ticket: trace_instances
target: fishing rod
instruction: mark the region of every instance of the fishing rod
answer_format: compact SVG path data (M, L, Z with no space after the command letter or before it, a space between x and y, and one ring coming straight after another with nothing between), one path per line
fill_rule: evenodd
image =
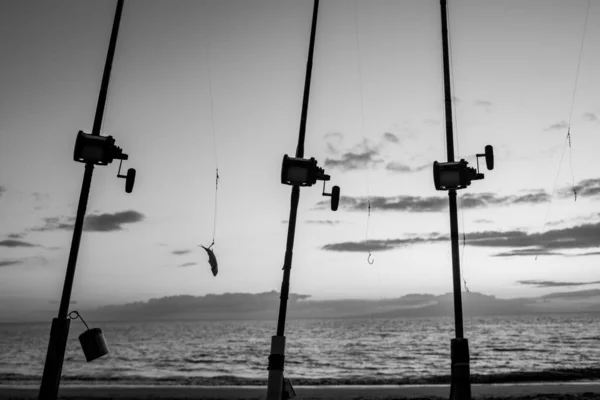
M448 162L444 163L433 162L434 185L437 190L447 190L449 196L450 228L452 259L455 332L455 338L451 340L451 377L450 400L471 400L469 355L468 340L464 338L461 287L458 219L457 196L456 190L465 188L470 185L472 180L484 179L484 174L479 172L479 157L485 157L487 168L491 171L494 167L493 147L489 145L485 146L485 154L476 154L477 164L477 170L468 166L468 162L462 159L456 163L454 152L452 111L452 102L447 12L447 0L440 0L444 89L447 155Z
M318 179L323 181L323 195L331 197L331 209L336 212L339 202L340 190L339 186L334 186L331 193L325 193L325 182L330 180L330 176L325 174L323 168L318 167L316 158L304 159L304 147L314 52L319 0L314 0L310 38L302 105L298 142L295 157L290 157L286 154L283 159L281 175L281 184L292 185L291 204L285 255L283 269L284 273L281 290L277 329L276 335L272 337L268 368L267 400L280 400L295 397L295 393L290 381L284 378L285 338L284 334L289 292L289 284L292 264L293 250L297 214L300 192L300 187L309 187L315 184Z
M125 176L120 174L122 160L128 160L128 156L116 145L113 136L100 136L107 98L109 82L115 51L121 17L124 4L124 0L118 0L116 8L102 80L91 134L87 134L82 131L78 131L74 151L74 161L84 163L85 169L74 228L73 235L58 315L52 322L49 341L38 399L43 400L57 400L62 369L69 331L71 315L76 314L76 318L81 316L76 312L68 313L78 254L94 167L94 165L107 165L116 159L120 160L119 170L116 177L126 179L125 189L128 194L132 192L135 179L136 171L130 168ZM78 337L88 362L109 353L100 329L96 328L89 329Z

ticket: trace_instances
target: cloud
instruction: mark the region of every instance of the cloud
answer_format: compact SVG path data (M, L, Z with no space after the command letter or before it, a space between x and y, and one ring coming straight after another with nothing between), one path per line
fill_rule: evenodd
M428 125L439 125L440 122L437 120L430 118L426 119L423 122Z
M590 256L595 256L600 255L600 251L596 251L592 252L589 252L581 253L570 255L569 256L577 257Z
M448 201L446 196L441 197L435 196L426 197L401 195L388 197L380 196L371 196L370 201L372 210L408 212L438 212L446 209L448 205ZM481 193L466 193L460 196L460 203L461 207L466 209L493 206L515 205L528 204L537 204L545 202L549 200L550 196L542 191L532 191L524 194L502 196L487 192ZM340 209L347 211L363 211L367 209L369 201L368 197L358 197L342 196L340 199ZM317 208L325 208L329 207L329 201L324 200L317 203Z
M391 250L400 247L430 242L436 242L448 240L448 236L442 236L438 234L433 234L425 237L416 237L401 239L366 240L355 242L344 242L328 244L322 246L322 249L327 251L346 252L355 252L384 251Z
M6 191L6 188L2 185L0 185L0 197L2 197L3 193L7 192Z
M394 134L389 132L385 132L383 135L384 140L385 140L392 143L397 143L401 140Z
M44 224L41 226L30 229L33 231L45 232L45 231L68 230L73 230L75 218L71 217L67 218L67 217L62 216L60 217L51 217L43 218Z
M122 224L134 223L142 221L144 219L144 215L134 210L130 210L114 213L107 213L87 216L84 225L84 230L98 232L117 231L122 229Z
M599 121L599 118L594 113L590 112L587 112L583 114L583 119L587 121L593 121L591 122Z
M7 237L11 239L20 239L24 237L26 235L23 233L12 233L7 235Z
M486 224L488 223L492 223L495 221L488 219L477 219L473 221L476 223Z
M175 255L183 255L188 254L192 251L184 249L182 250L173 250L171 253Z
M491 256L498 257L508 257L529 256L537 256L541 255L552 256L564 256L564 253L553 252L548 250L543 249L531 248L525 249L517 249L505 252L497 253Z
M585 224L562 229L549 230L543 234L526 232L518 230L504 231L483 231L465 234L467 244L471 246L494 248L507 248L512 250L497 254L492 255L498 257L528 256L537 255L556 255L574 257L599 255L595 252L574 254L563 254L555 250L566 250L600 248L600 222L590 224ZM393 239L335 243L324 245L323 250L346 252L356 252L374 250L390 250L399 247L423 243L432 243L447 240L447 236L439 233L433 233L427 235L417 236L401 239Z
M180 265L179 266L179 267L183 267L194 266L199 265L195 262L187 262L185 263L184 263Z
M593 179L586 179L581 181L573 187L565 187L559 191L559 195L564 198L573 197L573 188L577 193L577 197L592 197L600 195L600 178L595 178Z
M0 267L6 267L14 265L22 264L24 262L20 260L1 260L0 263Z
M324 135L324 137L325 139L332 138L343 140L344 135L340 132L329 132Z
M331 143L327 143L327 149L326 149L328 153L333 154L339 154L340 151Z
M597 237L600 237L600 222L584 224L566 228L549 230L542 234L538 233L528 233L521 231L509 231L505 232L489 231L467 234L467 243L473 246L488 247L506 247L516 249L533 248L538 251L531 251L530 254L544 254L539 250L547 250L584 249L600 247L600 242Z
M483 108L486 112L491 113L492 111L492 104L490 101L482 100L478 100L474 102L474 106Z
M339 168L343 170L350 170L363 169L384 162L379 156L379 151L374 148L369 148L365 145L365 149L352 152L353 151L347 152L342 154L340 159L327 158L324 163L325 167L335 168Z
M305 223L310 224L316 224L333 225L338 224L341 222L338 220L306 220Z
M463 193L460 198L462 207L467 208L473 208L484 207L494 205L508 205L531 204L537 204L546 202L550 200L550 196L543 191L531 191L531 192L524 194L504 196L499 196L489 192L479 193Z
M12 248L21 247L37 247L39 246L28 242L17 240L11 239L7 239L5 240L0 241L0 247L8 247Z
M571 282L544 280L521 280L516 282L519 284L532 286L540 288L541 287L565 287L580 286L587 285L600 284L600 281L580 282Z
M402 172L400 173L407 172L412 172L412 169L407 165L403 164L399 162L390 162L384 167L388 170L396 172Z
M544 129L545 131L556 130L562 130L567 128L568 126L568 124L565 120L558 122Z
M390 171L400 173L419 172L428 168L432 167L432 163L429 163L415 167L411 167L405 164L398 162L393 161L386 164L385 168Z
M336 155L340 153L340 147L343 141L344 135L339 132L329 132L324 135L325 142L326 140L327 153Z

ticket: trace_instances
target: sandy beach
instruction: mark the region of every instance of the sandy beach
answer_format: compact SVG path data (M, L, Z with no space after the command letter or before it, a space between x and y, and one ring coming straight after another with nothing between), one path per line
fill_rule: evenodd
M258 386L230 386L226 387L204 386L151 386L65 385L61 387L59 398L72 400L95 399L117 399L121 400L156 399L172 399L253 400L264 399L267 388ZM309 400L339 399L344 400L372 400L448 398L450 388L446 385L412 385L400 386L391 385L387 386L295 386L298 399ZM472 393L474 398L496 399L526 399L530 400L553 399L600 399L600 381L592 382L505 384L472 384ZM0 385L0 400L14 400L37 399L38 386L28 385Z

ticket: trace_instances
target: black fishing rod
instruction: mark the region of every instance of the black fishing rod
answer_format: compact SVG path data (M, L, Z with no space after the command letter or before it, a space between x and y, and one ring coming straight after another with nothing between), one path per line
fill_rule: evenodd
M331 196L331 207L333 211L337 210L339 199L340 190L338 186L334 186L331 193L325 193L325 182L331 178L325 174L323 169L318 167L315 159L304 159L304 145L308 110L317 21L319 4L319 0L314 0L310 38L302 105L298 143L295 158L284 156L282 166L282 183L293 186L291 194L291 204L285 255L283 268L284 274L282 283L276 336L272 336L271 349L268 368L269 372L267 392L267 400L280 400L294 397L295 393L289 380L284 378L283 373L284 368L285 340L284 334L289 293L289 284L292 265L293 249L298 206L301 186L311 186L321 179L324 183L323 196Z
M479 172L479 161L477 169L467 167L468 163L463 158L459 162L455 162L453 139L452 103L447 12L447 0L440 0L443 60L443 73L445 108L447 156L449 162L443 163L434 162L434 183L437 190L448 190L449 200L451 246L452 256L453 288L455 331L455 338L451 340L451 383L450 398L457 400L471 400L469 355L468 340L464 337L459 248L458 212L457 207L457 190L465 188L474 180L483 179L484 175ZM481 157L485 157L488 170L493 169L494 163L492 146L487 145L485 149L485 154L476 154L477 160Z
M451 342L451 399L471 399L468 340L464 338L460 271L459 246L458 216L457 211L457 194L455 188L448 191L449 199L452 261L455 331L455 338ZM447 154L448 162L454 162L452 103L449 58L447 15L447 0L441 0L441 13L443 60L444 87ZM459 365L463 367L458 369Z
M58 396L61 374L70 326L69 308L78 254L93 172L95 165L107 165L115 159L128 160L128 155L123 153L121 149L115 145L112 136L105 137L100 135L101 128L106 102L110 77L124 1L118 0L115 13L103 75L91 135L80 131L77 136L74 153L74 161L85 163L85 169L74 229L58 316L52 322L49 342L39 394L39 400L56 400ZM80 339L86 358L90 361L107 353L101 330L94 328L81 335ZM126 190L129 194L132 190L135 178L135 169L129 169L127 175L120 175L120 165L117 177L126 178Z

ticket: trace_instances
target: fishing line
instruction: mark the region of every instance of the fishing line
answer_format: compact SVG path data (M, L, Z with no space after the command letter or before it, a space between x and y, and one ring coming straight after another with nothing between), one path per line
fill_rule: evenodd
M458 209L461 218L462 232L462 250L460 256L460 262L459 271L461 275L463 287L466 292L466 299L471 301L469 287L468 289L465 273L465 266L464 262L466 246L466 234L464 220L464 213L463 198L462 194L458 196L459 200L459 205ZM456 93L454 77L452 42L451 37L450 6L448 3L446 11L448 30L448 43L451 84L452 93ZM456 97L454 94L452 111L454 118L453 122L454 126L456 151L459 157L454 157L460 159L459 135L456 101ZM464 307L463 312L468 317L470 329L474 328L472 313L467 312L468 308Z
M458 209L461 217L461 221L463 236L463 242L460 265L462 279L466 292L470 293L468 289L464 272L464 257L466 245L466 238L464 220L463 195L459 195L459 205ZM449 57L450 65L451 87L453 93L456 93L454 77L453 70L454 72L453 61L452 42L451 37L450 8L448 4L446 13L447 15L448 35ZM455 137L455 143L457 151L457 154L460 154L458 121L456 108L456 96L454 96L454 105L452 108Z
M546 227L548 218L553 200L554 200L554 195L556 190L558 179L560 175L561 168L567 146L567 142L568 138L565 138L565 145L563 146L563 150L554 182L553 189L550 197L550 201L545 215L544 222L542 227L542 231L539 237L538 243L536 245L538 248L542 246L542 242ZM537 254L534 259L537 260L538 256Z
M567 146L569 149L569 159L572 182L572 190L575 202L577 199L577 192L575 184L574 172L572 165L572 160L571 125L579 79L580 68L585 40L585 37L591 4L591 0L588 0L588 4L584 24L579 52L575 78L575 82L570 109L568 126L562 153L557 172L554 183L549 205L545 216L541 234L540 234L538 242L536 246L539 248L542 246L543 237L546 229L547 221L552 203L553 202L557 184ZM538 256L537 254L534 259L537 260Z
M361 132L363 137L366 137L365 115L364 110L363 89L362 68L360 48L357 2L358 1L354 0L353 5L354 5L354 9L356 40L358 63L357 61L359 80L361 114ZM370 188L370 181L369 177L370 173L370 166L368 163L366 170L367 192L367 216L365 238L368 253L367 262L372 265L375 261L372 255L369 244L369 225L371 213ZM368 151L368 142L365 141L366 150Z
M215 244L218 208L218 188L219 180L218 157L216 135L214 112L214 104L211 72L210 51L210 32L206 33L203 29L203 35L206 43L205 52L207 63L207 73L209 90L210 108L210 112L211 128L213 140L213 147L215 163L215 185L213 225L213 231L212 242L208 249L209 249ZM205 8L205 2L203 2L203 8ZM209 29L209 25L207 23L207 29Z
M213 222L213 232L211 244L207 247L200 245L206 252L208 256L208 260L213 276L218 275L218 262L212 248L215 243L217 222L218 204L218 188L219 180L218 157L216 139L216 134L214 112L214 105L212 85L210 54L210 27L208 23L206 23L208 33L201 29L204 42L206 43L204 52L206 57L209 96L211 128L213 141L213 148L215 163L215 190L214 199ZM202 5L203 12L206 7L207 6L203 0ZM203 14L207 14L205 11Z
M567 136L569 149L569 156L570 168L572 180L572 189L574 196L574 200L577 201L577 192L575 186L575 181L573 169L572 164L572 157L571 134L571 125L578 84L580 68L585 40L585 36L591 3L591 0L588 0L588 4L585 19L582 35L575 78L575 82L572 99L567 132Z

